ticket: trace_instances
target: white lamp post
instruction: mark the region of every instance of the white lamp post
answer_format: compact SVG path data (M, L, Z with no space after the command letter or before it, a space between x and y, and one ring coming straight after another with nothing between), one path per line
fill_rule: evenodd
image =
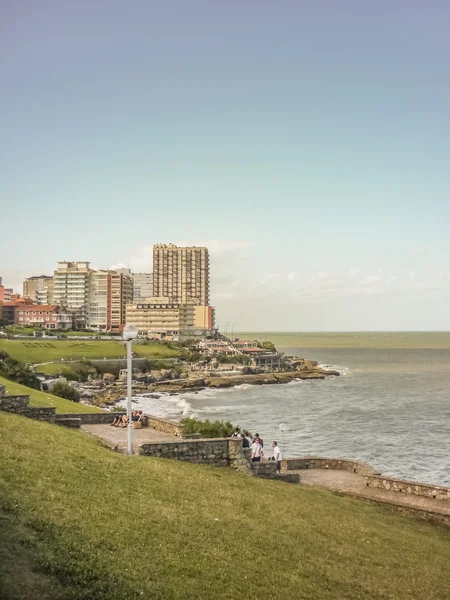
M288 429L286 424L285 423L281 423L279 426L280 432L281 430L282 440L282 452L284 455L284 432Z
M127 454L133 454L133 433L132 410L132 343L138 334L138 330L134 325L128 324L124 328L122 335L124 340L126 341L127 349L127 405L128 427L127 426L128 434L128 441Z

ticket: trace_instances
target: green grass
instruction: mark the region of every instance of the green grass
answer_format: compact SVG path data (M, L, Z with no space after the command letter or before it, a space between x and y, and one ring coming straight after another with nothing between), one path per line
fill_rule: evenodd
M42 373L46 375L59 375L64 376L69 372L77 371L78 369L83 368L89 367L86 363L80 362L75 362L65 363L58 362L54 363L50 363L39 365L36 369L37 373ZM92 367L90 367L93 373L95 374L95 369Z
M0 384L5 385L8 395L15 395L26 394L30 396L30 406L39 407L56 407L56 413L83 413L102 412L100 409L82 404L77 403L58 397L46 392L42 392L11 381L0 376Z
M23 363L41 363L57 361L62 358L66 360L76 360L82 358L88 359L117 358L123 358L126 354L126 350L122 344L116 341L66 340L42 340L33 338L29 340L0 340L0 350L4 350L13 358ZM178 356L179 352L156 343L148 345L133 344L133 350L138 357L149 358L172 358Z
M24 363L36 363L56 361L62 358L67 360L84 358L86 359L107 357L108 358L121 358L126 355L126 351L122 344L114 341L91 341L55 340L50 341L44 340L34 339L32 340L0 340L0 350L4 350L13 358Z
M178 350L169 348L162 344L156 343L151 344L133 344L133 351L138 357L143 358L153 359L174 358L180 356L180 351Z
M269 600L443 600L450 597L450 529L400 514L395 509L302 486L253 479L228 470L144 457L130 457L110 452L91 436L0 412L0 454L3 458L0 473L0 549L3 599L64 600L166 600L262 598Z

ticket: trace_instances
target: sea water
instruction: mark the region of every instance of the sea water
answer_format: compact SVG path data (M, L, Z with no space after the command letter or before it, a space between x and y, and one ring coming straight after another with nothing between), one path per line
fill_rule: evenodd
M322 380L294 381L288 384L256 386L243 385L227 389L211 390L175 395L162 394L159 398L135 397L136 407L156 416L175 419L190 415L210 419L224 419L260 434L268 449L272 440L283 441L284 456L320 455L362 460L388 476L450 486L450 333L422 334L264 334L264 339L272 339L281 351L287 354L319 361L323 365L341 371L341 376ZM283 421L289 427L282 438L279 426ZM259 334L245 334L252 339Z

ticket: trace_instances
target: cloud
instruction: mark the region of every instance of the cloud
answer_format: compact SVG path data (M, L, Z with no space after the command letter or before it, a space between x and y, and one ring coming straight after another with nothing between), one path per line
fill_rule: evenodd
M204 246L208 248L212 256L222 257L222 256L242 249L254 247L256 242L249 241L213 240L204 241L198 240L190 240L178 241L172 242L178 246L196 246L200 247ZM153 267L153 244L139 246L132 250L128 258L123 258L118 262L110 266L110 268L130 268L135 272L151 272Z

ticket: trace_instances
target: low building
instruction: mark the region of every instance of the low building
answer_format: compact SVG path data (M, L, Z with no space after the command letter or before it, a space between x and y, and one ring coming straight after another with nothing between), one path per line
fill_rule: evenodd
M33 304L32 300L28 298L21 298L17 293L16 295L12 295L11 300L7 302L0 303L0 318L11 323L15 323L16 315L16 309L19 307Z
M22 326L39 327L46 329L70 329L72 326L72 314L65 308L55 305L40 305L36 304L28 305L19 305L15 309L15 323Z
M183 335L183 337L189 336L190 331L194 337L195 332L200 329L203 335L211 327L205 328L205 315L212 314L212 311L205 310L212 307L199 307L192 303L178 303L169 297L152 297L145 301L126 305L126 323L131 324L137 327L139 334L158 337L175 336ZM199 308L206 309L202 311L195 311Z
M238 353L232 345L227 342L223 340L202 340L199 345L200 350L205 352L210 355L230 355Z

